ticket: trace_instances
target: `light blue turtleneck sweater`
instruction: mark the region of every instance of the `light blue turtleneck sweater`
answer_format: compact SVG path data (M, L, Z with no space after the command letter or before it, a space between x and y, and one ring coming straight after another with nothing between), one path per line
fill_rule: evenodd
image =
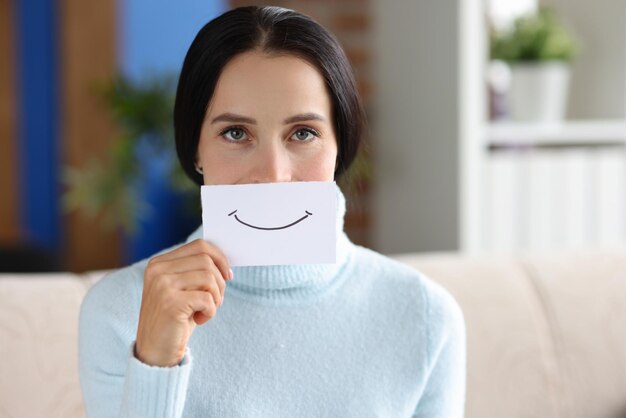
M147 366L133 356L141 300L145 260L110 274L91 287L81 307L79 338L80 379L88 418L118 417L139 418L185 417L383 417L457 418L463 416L465 397L466 338L463 316L457 303L446 290L419 272L370 250L351 243L343 231L345 200L338 187L337 223L338 233L336 264L233 267L234 277L227 285L222 306L210 321L194 330L183 361L178 366L167 368ZM189 237L188 242L202 237L200 228Z

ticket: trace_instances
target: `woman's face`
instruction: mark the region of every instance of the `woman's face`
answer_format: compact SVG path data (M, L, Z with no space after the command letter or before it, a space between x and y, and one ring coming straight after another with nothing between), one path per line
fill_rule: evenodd
M332 181L334 176L337 146L331 112L331 101L322 77L314 67L305 61L292 55L272 56L256 51L249 51L236 56L225 66L217 84L201 128L196 164L203 169L204 184L237 184L300 181Z

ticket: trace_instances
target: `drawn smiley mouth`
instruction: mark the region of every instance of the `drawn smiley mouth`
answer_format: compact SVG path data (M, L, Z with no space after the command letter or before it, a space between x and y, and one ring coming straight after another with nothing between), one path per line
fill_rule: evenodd
M306 215L295 221L289 224L284 226L274 227L261 227L249 224L239 219L239 217L235 213L238 211L236 210L228 214L229 217L234 214L234 218L240 223L251 228L262 230L276 230L285 229L295 225L299 223L307 218L313 214L305 210Z

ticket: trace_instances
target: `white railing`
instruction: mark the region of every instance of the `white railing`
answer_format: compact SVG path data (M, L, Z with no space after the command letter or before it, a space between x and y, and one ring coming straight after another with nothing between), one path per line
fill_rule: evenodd
M534 251L588 247L606 247L626 244L626 122L576 122L554 126L500 124L491 126L488 132L488 151L483 171L484 184L483 241L485 250L493 252Z

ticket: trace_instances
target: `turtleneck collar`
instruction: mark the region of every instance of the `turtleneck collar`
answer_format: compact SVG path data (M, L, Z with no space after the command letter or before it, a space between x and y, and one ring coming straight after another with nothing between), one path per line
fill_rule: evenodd
M235 293L243 298L272 303L297 303L301 301L311 299L321 295L338 283L336 279L349 258L353 245L343 230L346 207L345 198L340 188L335 184L337 200L336 211L336 231L337 235L336 252L336 262L332 264L301 264L233 267L234 280L227 282L228 291ZM188 242L202 237L202 225L186 240Z

